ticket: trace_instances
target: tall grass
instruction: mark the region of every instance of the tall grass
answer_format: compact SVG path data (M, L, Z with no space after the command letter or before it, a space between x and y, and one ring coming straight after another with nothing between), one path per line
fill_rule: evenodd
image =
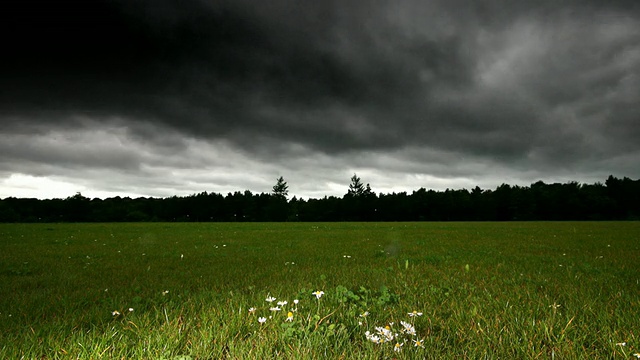
M0 224L0 358L140 358L159 359L352 358L356 359L409 358L515 358L534 359L631 358L640 351L640 224L635 222L544 223L395 223L105 224ZM316 290L325 292L319 299L313 294Z

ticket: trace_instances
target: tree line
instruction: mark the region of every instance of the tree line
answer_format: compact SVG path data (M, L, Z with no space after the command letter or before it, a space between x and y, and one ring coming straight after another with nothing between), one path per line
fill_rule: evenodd
M404 192L386 194L373 192L368 184L364 185L359 177L354 174L346 194L341 197L331 196L315 199L288 198L288 184L281 176L270 193L255 194L248 190L229 193L225 196L221 194L204 192L187 196L162 198L142 197L133 199L128 197L115 197L104 199L83 197L80 193L63 199L47 199L43 200L11 197L0 200L0 222L122 222L167 221L193 222L295 221L513 221L546 220L640 220L640 180L609 176L604 183L584 184L573 182L548 184L539 181L528 186L514 186L503 184L494 189L482 189L477 186L470 190L465 189L437 191L421 188L410 193Z

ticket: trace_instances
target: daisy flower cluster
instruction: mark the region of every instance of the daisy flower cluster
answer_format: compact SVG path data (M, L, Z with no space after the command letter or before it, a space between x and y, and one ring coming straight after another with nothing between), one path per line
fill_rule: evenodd
M294 317L294 313L298 311L299 299L294 299L287 312L287 306L290 303L286 300L281 300L276 302L277 298L269 295L264 299L268 304L271 315L267 316L259 316L257 320L259 324L265 324L269 319L273 319L274 315L277 313L286 311L286 315L285 322L293 322ZM248 313L252 315L257 313L258 309L256 307L252 307L248 309Z
M118 317L123 314L121 312L117 310L113 310L111 313L113 317ZM134 309L130 307L128 310L129 313L133 313L134 311Z
M267 326L271 323L281 323L279 328L294 334L300 331L305 332L322 331L321 322L336 311L330 312L324 318L320 311L314 315L298 315L298 308L300 303L300 312L313 311L301 304L299 298L292 301L282 300L268 294L264 300L266 304L260 307L252 307L248 309L249 315L256 316L251 318L251 322L256 322L261 326ZM400 321L396 324L392 322L386 325L370 327L368 319L372 314L368 311L359 313L355 312L356 307L346 310L354 315L358 323L353 326L364 327L368 330L364 333L366 341L372 342L389 351L401 352L405 346L409 347L424 348L424 339L419 336L415 326L416 318L422 316L423 312L415 311L407 313L408 321ZM308 293L315 304L317 303L320 310L320 303L324 301L325 291L319 290ZM335 322L325 328L331 330L336 328ZM347 322L338 326L349 326Z
M420 339L417 334L414 324L406 321L400 321L400 327L394 327L394 323L392 322L385 326L375 326L373 332L367 330L365 333L365 338L373 343L382 345L387 344L393 344L393 352L400 352L405 344L411 344L415 347L424 348L424 339ZM422 316L422 312L414 311L407 314L411 318Z

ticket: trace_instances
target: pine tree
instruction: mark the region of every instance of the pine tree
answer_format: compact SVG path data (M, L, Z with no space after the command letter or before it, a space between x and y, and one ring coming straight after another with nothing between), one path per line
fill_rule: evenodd
M272 191L272 195L279 198L283 199L287 200L286 199L288 195L288 187L287 183L281 175L277 180L277 184L273 186Z
M368 196L373 195L372 191L369 184L364 185L359 177L355 173L351 179L351 184L349 185L349 189L347 195L349 197L364 197Z
M362 195L364 193L365 189L363 183L362 183L360 178L354 173L354 174L351 178L351 184L349 185L349 189L347 195L353 197L358 197Z

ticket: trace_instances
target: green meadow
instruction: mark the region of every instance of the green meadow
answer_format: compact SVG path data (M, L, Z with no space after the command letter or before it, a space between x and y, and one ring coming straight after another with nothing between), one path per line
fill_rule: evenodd
M343 359L640 359L640 222L511 222L503 223L137 223L83 224L0 224L0 359L262 359L267 358L308 359L332 358Z

